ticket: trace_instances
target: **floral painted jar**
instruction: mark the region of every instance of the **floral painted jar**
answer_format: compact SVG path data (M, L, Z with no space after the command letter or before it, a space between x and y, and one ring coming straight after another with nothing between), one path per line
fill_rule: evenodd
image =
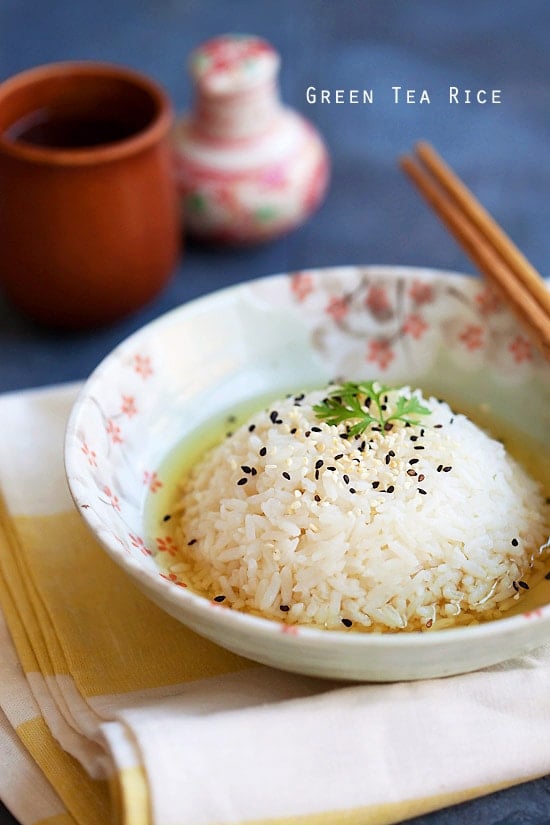
M191 55L190 70L195 84L196 98L191 112L179 118L175 131L177 181L183 204L186 231L202 240L231 244L255 243L271 239L301 224L320 203L326 190L329 171L328 154L321 137L312 125L298 113L280 102L277 76L280 62L278 53L265 40L249 35L223 35L204 43Z

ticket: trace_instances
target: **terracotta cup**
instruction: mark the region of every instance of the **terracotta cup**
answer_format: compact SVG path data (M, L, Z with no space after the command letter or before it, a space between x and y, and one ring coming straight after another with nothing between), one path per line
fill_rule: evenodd
M131 70L103 63L57 63L31 69L0 83L0 287L20 310L43 324L67 328L84 328L108 323L139 308L161 290L175 269L180 246L181 224L174 179L169 135L174 117L167 96L153 81Z

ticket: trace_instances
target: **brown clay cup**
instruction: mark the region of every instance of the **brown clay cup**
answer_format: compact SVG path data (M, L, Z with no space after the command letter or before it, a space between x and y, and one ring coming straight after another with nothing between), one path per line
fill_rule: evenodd
M0 288L21 311L41 323L56 327L77 329L107 324L142 307L162 289L174 271L180 249L181 226L169 136L174 116L165 92L149 78L126 68L103 63L56 63L31 69L0 83Z

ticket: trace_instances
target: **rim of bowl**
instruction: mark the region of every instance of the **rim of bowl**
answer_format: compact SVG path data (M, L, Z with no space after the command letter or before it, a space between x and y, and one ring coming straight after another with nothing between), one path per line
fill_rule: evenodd
M441 643L449 646L465 639L478 640L504 635L525 627L527 616L538 623L550 620L550 603L538 608L534 620L532 610L474 625L460 626L431 631L407 631L399 632L353 631L339 632L300 624L290 625L268 618L231 609L191 590L178 587L160 576L157 571L145 568L133 557L122 552L116 542L111 542L100 533L101 519L91 510L82 510L78 505L77 497L71 480L78 466L78 453L73 447L84 401L93 385L103 378L112 362L116 362L119 352L134 340L150 334L180 314L192 313L206 303L244 289L252 285L288 276L289 271L264 276L224 287L194 299L172 309L149 322L128 336L100 361L81 388L73 405L66 428L64 447L65 470L70 492L78 512L97 540L115 562L131 576L153 590L161 599L187 608L200 621L201 615L208 616L210 624L214 621L258 637L271 634L278 634L281 644L295 644L301 640L313 646L346 647L352 648L385 647L391 648L436 646ZM307 274L353 271L358 269L392 279L404 275L422 277L429 280L451 277L463 281L481 280L478 276L437 268L370 264L372 265L347 265L300 269L300 273ZM296 628L295 632L283 632L287 627Z

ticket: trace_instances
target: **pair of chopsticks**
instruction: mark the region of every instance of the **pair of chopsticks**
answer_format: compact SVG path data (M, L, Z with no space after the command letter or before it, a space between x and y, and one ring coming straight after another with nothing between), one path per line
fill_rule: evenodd
M400 165L445 225L477 267L495 287L523 325L532 340L546 357L550 360L550 293L540 275L460 179L428 143L422 142L415 146L416 157L406 156L400 159Z

